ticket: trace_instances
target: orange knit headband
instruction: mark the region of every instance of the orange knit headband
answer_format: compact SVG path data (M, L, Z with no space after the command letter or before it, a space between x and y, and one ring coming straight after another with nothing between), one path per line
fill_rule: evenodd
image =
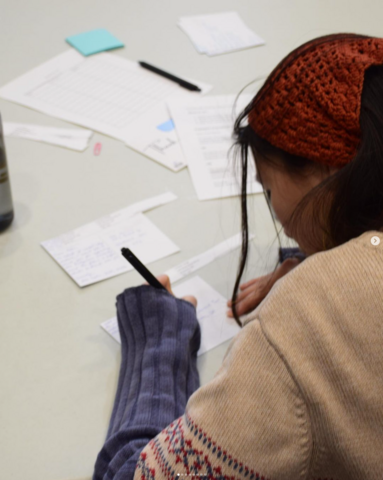
M303 45L292 52L276 67L254 99L252 109L249 114L249 123L255 132L274 146L293 154L324 164L341 167L350 162L355 155L360 139L360 130L359 121L363 83L365 70L370 66L383 64L383 39L351 34L339 34L318 38Z

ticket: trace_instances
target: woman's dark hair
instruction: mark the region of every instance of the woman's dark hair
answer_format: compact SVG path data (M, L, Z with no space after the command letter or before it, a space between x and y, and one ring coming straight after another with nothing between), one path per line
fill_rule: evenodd
M295 209L289 222L289 229L292 236L300 246L305 245L305 252L309 254L334 248L370 230L379 230L383 225L383 66L372 66L366 70L362 94L360 117L361 139L357 152L352 161L316 186L303 198ZM306 176L316 170L328 168L310 160L290 154L272 145L257 135L249 125L243 125L253 105L254 99L236 119L234 129L235 148L240 151L241 169L241 204L242 246L240 263L232 295L233 315L238 324L242 326L236 311L235 300L248 255L247 181L248 153L252 152L256 166L260 161L283 169L294 178ZM269 196L264 192L267 203L271 212ZM278 239L280 244L278 232L274 221ZM262 183L259 169L258 174Z

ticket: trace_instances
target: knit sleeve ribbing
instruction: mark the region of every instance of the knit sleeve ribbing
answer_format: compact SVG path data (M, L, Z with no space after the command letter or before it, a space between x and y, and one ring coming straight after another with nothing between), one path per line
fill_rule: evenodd
M183 413L188 399L199 386L199 377L196 364L197 352L200 345L200 331L195 309L190 303L176 298L164 291L148 286L126 289L117 299L117 315L121 339L121 365L116 396L105 444L97 457L93 480L128 480L133 478L136 465L141 451L149 441Z

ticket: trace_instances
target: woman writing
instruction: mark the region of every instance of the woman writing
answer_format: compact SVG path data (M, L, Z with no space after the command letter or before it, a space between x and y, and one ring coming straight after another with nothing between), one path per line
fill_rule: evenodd
M383 199L383 40L359 35L341 34L318 38L303 45L288 55L269 76L263 87L236 121L235 132L242 159L242 204L243 238L242 259L231 305L233 314L243 328L231 342L220 369L210 383L200 387L196 362L200 333L192 298L184 300L173 298L168 280L162 279L169 293L146 286L127 289L117 297L117 311L122 343L122 360L118 387L106 442L97 459L93 479L165 479L188 476L224 479L380 479L383 449ZM307 259L288 259L272 274L244 285L240 294L236 296L247 255L246 171L248 161L255 161L258 174L270 204L288 236L295 239ZM242 324L238 316L254 309Z

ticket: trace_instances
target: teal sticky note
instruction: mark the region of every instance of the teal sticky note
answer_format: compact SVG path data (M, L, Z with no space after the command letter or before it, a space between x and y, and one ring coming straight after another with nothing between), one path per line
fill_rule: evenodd
M68 37L66 39L67 42L85 56L112 49L119 48L125 46L121 42L108 31L105 29L97 29L91 31Z

